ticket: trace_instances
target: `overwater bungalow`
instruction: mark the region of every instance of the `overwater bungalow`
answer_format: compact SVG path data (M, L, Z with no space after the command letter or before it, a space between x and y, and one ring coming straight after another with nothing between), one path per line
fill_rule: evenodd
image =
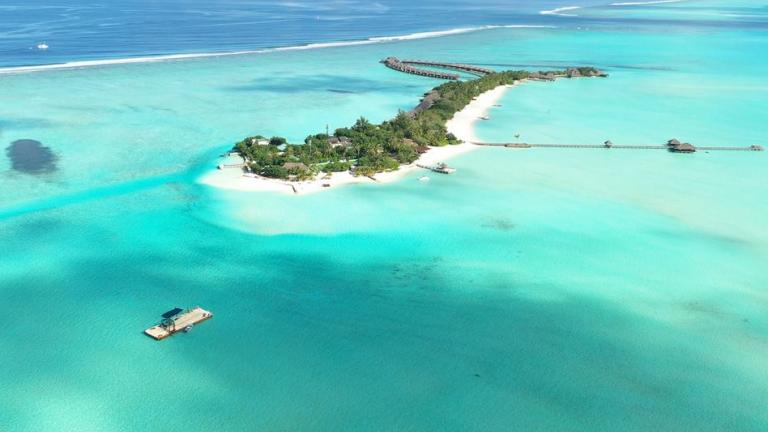
M677 153L693 153L697 150L696 149L692 144L688 143L681 143L678 145L669 147L669 151Z
M688 143L683 143L678 140L673 138L673 139L668 140L666 144L667 148L670 152L679 153L693 153L697 150L692 144Z

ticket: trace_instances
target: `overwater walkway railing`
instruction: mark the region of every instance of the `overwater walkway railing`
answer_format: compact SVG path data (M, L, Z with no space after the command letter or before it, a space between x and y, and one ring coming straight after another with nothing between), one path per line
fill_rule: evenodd
M415 65L433 67L456 70L480 76L490 75L496 72L491 69L471 65L454 63L448 63L431 61L421 60L402 60L401 63L408 65Z
M496 72L491 69L471 65L455 63L449 63L421 60L401 60L395 57L388 57L381 62L391 69L406 73L423 76L441 79L458 80L460 75L453 73L420 68L415 66L424 66L458 71L473 74L479 76L485 76Z
M688 143L680 143L675 140L671 140L665 145L617 145L613 144L609 141L601 145L589 144L542 144L520 143L495 143L473 142L472 144L480 146L502 147L513 148L560 148L583 149L621 149L644 150L666 150L677 153L692 153L698 151L764 151L763 147L759 145L742 146L738 147L724 146L694 146Z
M382 61L383 64L391 69L405 73L439 79L456 80L460 79L460 75L451 73L430 70L417 68L405 63L394 57L388 57Z

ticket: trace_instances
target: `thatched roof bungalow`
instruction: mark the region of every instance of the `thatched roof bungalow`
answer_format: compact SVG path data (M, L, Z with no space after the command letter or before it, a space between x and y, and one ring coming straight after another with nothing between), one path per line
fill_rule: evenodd
M308 170L308 166L303 163L299 162L287 162L283 164L283 168L287 170L296 170L303 171Z
M675 146L672 146L668 149L672 152L679 153L693 153L697 150L696 149L692 144L688 143L681 143Z
M328 140L329 144L333 147L348 147L352 145L352 143L351 139L345 136L331 136Z
M575 78L583 76L579 70L580 69L573 68L571 68L567 70L566 74L568 78Z

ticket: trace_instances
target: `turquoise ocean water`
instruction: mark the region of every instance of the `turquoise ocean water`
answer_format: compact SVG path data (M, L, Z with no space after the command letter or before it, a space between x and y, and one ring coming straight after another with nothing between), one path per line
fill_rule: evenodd
M0 431L280 430L589 431L762 431L768 429L768 229L768 159L765 153L718 152L675 155L660 151L479 149L450 161L459 172L422 183L417 172L394 184L352 186L301 197L216 190L195 182L235 140L249 133L284 134L296 140L314 131L348 124L361 114L377 122L417 103L419 95L440 82L391 72L376 62L387 55L455 60L505 69L594 65L609 71L611 78L525 84L508 92L477 132L485 141L508 141L516 133L529 142L658 144L674 136L699 145L767 145L768 9L754 3L692 1L639 7L588 7L555 28L500 28L435 38L227 57L0 75L0 143L35 138L56 152L57 171L39 175L16 173L3 155L0 162ZM141 334L168 308L198 304L215 312L215 319L159 344Z

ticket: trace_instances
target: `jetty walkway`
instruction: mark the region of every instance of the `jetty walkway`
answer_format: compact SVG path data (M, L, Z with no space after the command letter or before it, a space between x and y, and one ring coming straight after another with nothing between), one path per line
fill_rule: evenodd
M458 74L421 68L416 66L424 66L458 71L468 73L479 76L485 76L495 73L494 70L471 65L454 63L449 63L421 60L401 60L396 57L388 57L380 62L386 66L394 70L410 74L434 78L452 80L458 80L461 76Z
M471 65L454 63L448 63L431 61L421 60L401 60L401 63L408 65L412 65L432 67L455 70L472 74L479 76L486 76L495 73L495 71L491 69Z
M216 167L219 169L234 168L245 168L247 164L243 163L239 163L237 164L220 164Z
M435 165L416 164L416 166L423 169L427 169L431 171L443 174L452 174L456 172L456 169L447 165L444 163L439 163Z
M738 147L714 146L702 146L698 147L688 143L683 143L675 139L668 141L666 145L614 145L611 141L607 141L600 145L580 144L541 144L519 143L491 143L473 142L472 144L480 146L502 147L513 148L560 148L583 149L620 149L643 150L665 150L675 153L693 153L697 151L764 151L763 147L759 145L744 146Z
M401 61L395 57L388 57L381 62L389 68L400 72L433 78L451 80L458 80L461 75L450 73L430 70L413 67Z

